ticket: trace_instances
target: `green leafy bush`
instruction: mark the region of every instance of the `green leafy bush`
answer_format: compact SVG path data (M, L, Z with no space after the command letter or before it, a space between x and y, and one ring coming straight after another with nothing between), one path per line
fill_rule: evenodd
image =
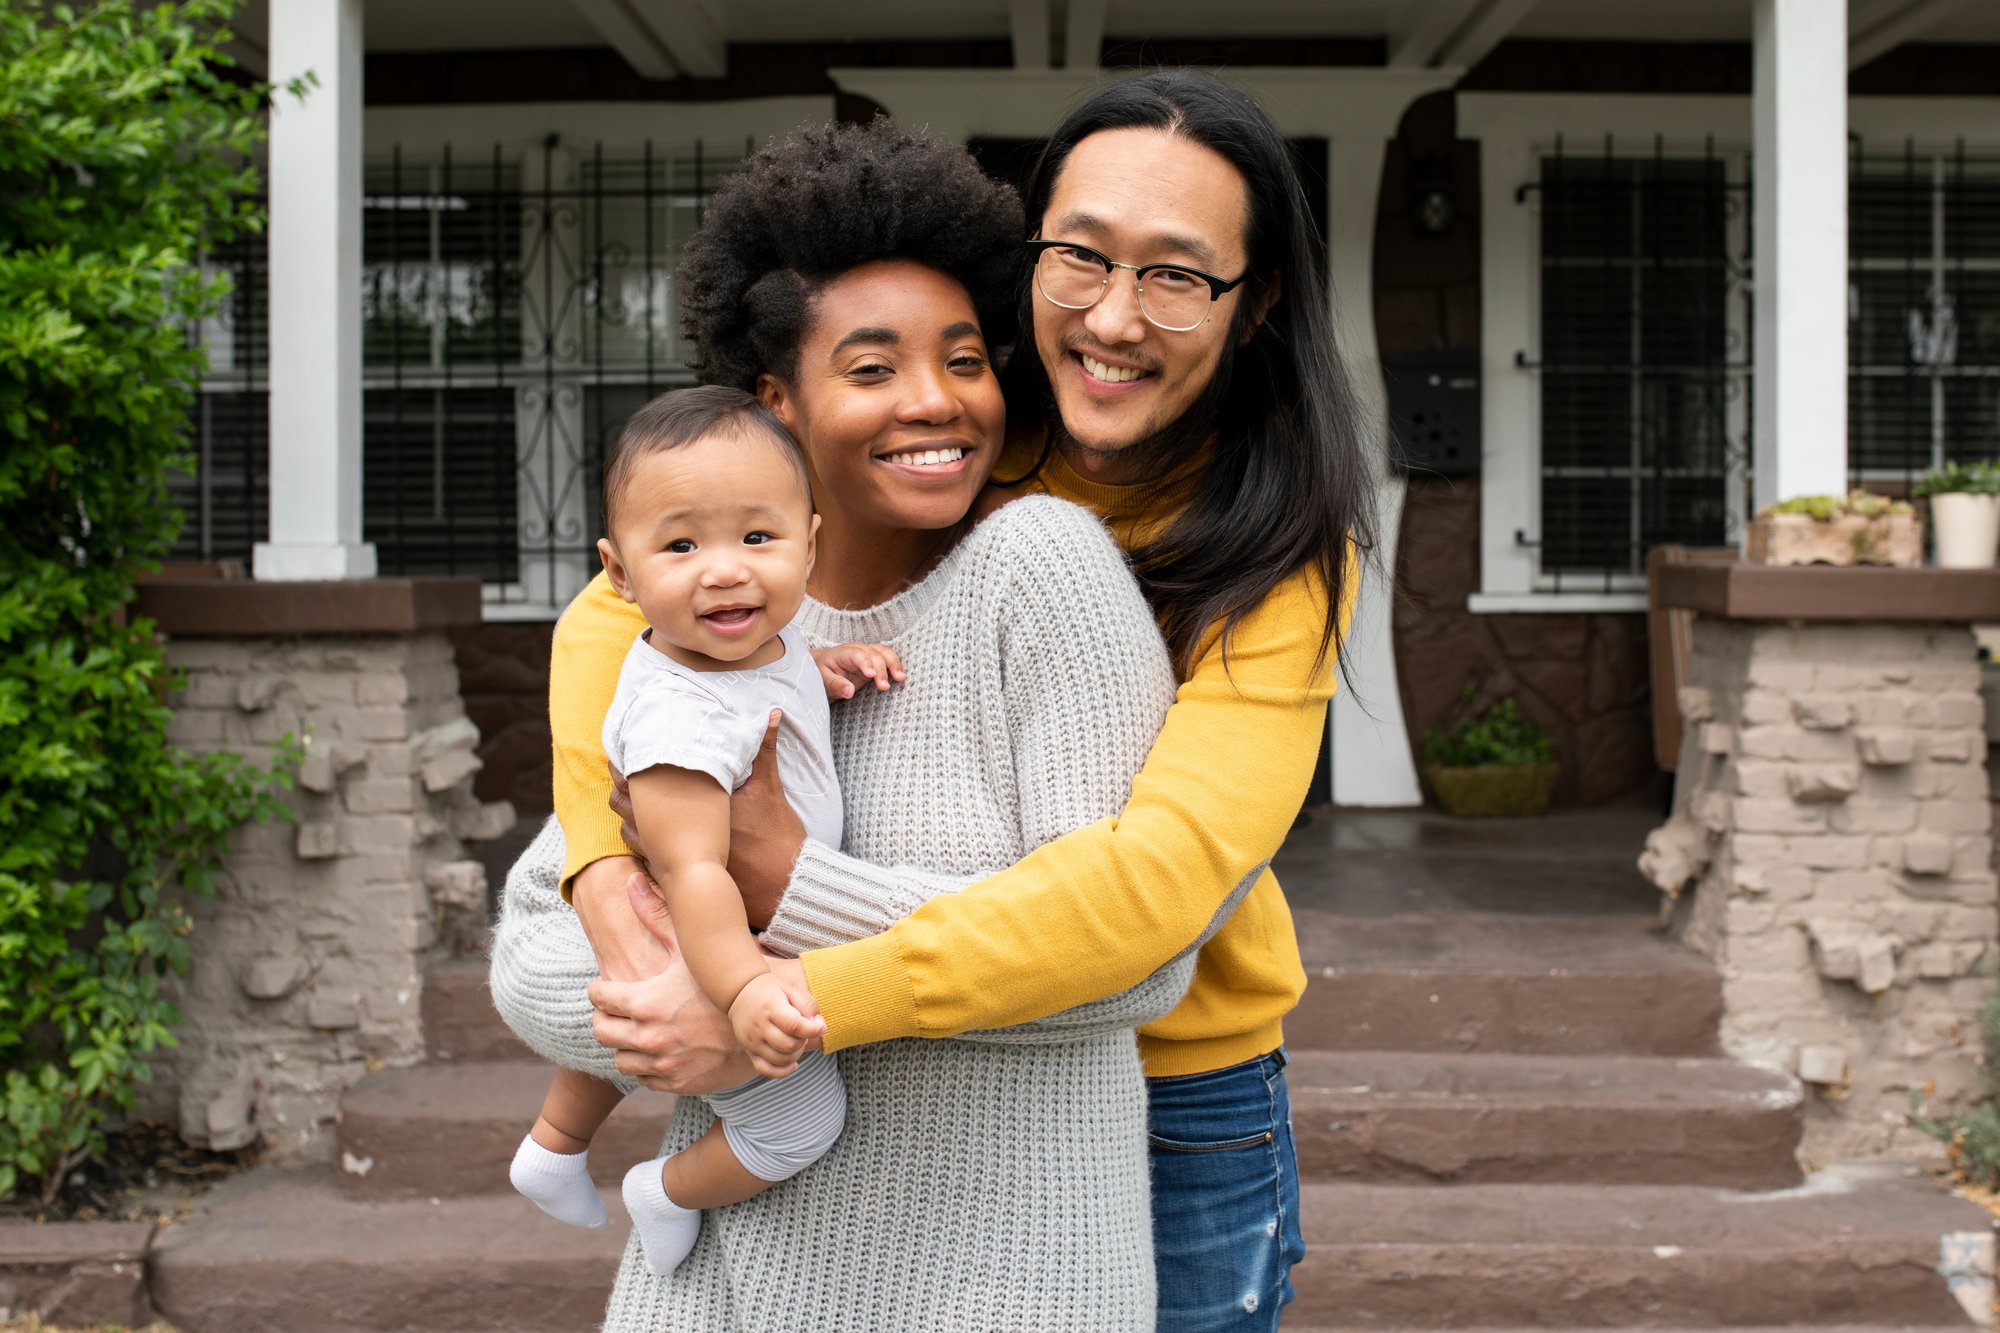
M0 419L0 826L0 1199L33 1185L50 1200L67 1172L102 1146L102 1125L132 1103L153 1049L172 1042L177 1013L161 992L162 970L188 967L190 922L171 890L210 893L229 831L248 817L282 817L283 763L268 772L230 755L191 756L166 743L164 696L173 683L151 623L128 616L136 576L167 552L181 517L165 491L168 470L188 466L188 418L203 355L186 332L226 294L190 263L202 249L257 221L249 162L267 90L235 80L215 46L232 0L189 0L139 10L126 0L77 12L64 5L0 4Z
M1477 687L1467 684L1458 719L1447 727L1431 727L1426 733L1423 745L1425 763L1449 767L1496 765L1523 766L1554 762L1554 748L1547 731L1520 710L1511 696L1479 708Z
M1924 497L1953 493L1982 494L2000 494L2000 460L1982 460L1970 463L1948 462L1941 467L1928 469L1913 487L1914 495Z

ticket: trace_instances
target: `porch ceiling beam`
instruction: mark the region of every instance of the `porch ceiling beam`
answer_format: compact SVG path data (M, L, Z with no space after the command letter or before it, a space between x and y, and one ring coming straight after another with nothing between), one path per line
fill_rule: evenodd
M1857 4L1850 29L1848 69L1858 68L1919 35L1962 7L1967 0L1903 0L1903 2L1872 5L1865 11Z
M642 21L623 0L571 0L572 7L611 45L633 70L645 79L673 79L682 71L656 38L646 22Z
M1063 67L1075 69L1095 69L1099 65L1106 20L1107 0L1070 0L1066 18Z
M1481 0L1422 0L1397 6L1393 12L1389 34L1387 64L1391 68L1426 68L1478 7Z
M1045 70L1050 68L1051 7L1050 0L1008 0L1009 23L1015 69Z
M727 75L727 36L719 16L723 6L705 4L700 0L629 0L633 12L644 21L655 39L682 71L693 78L720 79Z
M1538 0L1487 0L1449 37L1434 64L1469 69L1481 60L1510 33L1535 6Z

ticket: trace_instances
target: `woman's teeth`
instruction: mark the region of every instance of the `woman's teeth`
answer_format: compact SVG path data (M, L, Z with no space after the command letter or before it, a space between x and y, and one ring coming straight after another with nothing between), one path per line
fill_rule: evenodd
M1149 372L1137 368L1115 367L1099 361L1086 354L1078 353L1087 372L1094 378L1108 382L1127 382L1141 378Z
M912 466L934 466L955 462L963 458L965 452L963 448L949 448L945 449L894 454L889 456L890 461Z

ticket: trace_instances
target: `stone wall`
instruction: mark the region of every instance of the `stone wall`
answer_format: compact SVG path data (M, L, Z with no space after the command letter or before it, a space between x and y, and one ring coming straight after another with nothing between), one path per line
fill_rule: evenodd
M1423 733L1455 710L1466 681L1479 682L1488 696L1515 695L1524 711L1550 730L1563 771L1556 795L1557 804L1597 803L1646 789L1661 778L1652 754L1649 667L1644 614L1472 614L1466 599L1478 589L1479 479L1411 478L1398 545L1394 641L1401 694L1413 749L1420 758Z
M1641 868L1678 900L1674 923L1687 943L1716 960L1724 981L1723 1043L1732 1056L1791 1069L1815 1089L1802 1152L1810 1161L1937 1152L1937 1146L1907 1125L1911 1088L1929 1088L1936 1113L1964 1110L1983 1090L1976 1016L1994 989L1996 898L1984 711L1972 635L1963 627L1928 624L1792 624L1703 618L1694 639L1688 686L1680 699L1686 734L1674 816L1650 837Z
M371 1069L422 1057L419 999L424 964L432 957L473 947L486 932L486 879L464 844L505 834L515 821L510 805L481 802L473 793L478 735L461 705L451 644L441 631L398 635L181 639L169 643L168 660L187 677L174 697L170 739L191 750L229 750L266 762L270 744L288 734L307 743L292 803L297 821L246 826L234 834L216 898L188 903L195 924L192 973L172 983L184 1016L178 1048L163 1054L145 1111L178 1125L188 1141L222 1150L261 1140L280 1161L323 1155L341 1091Z

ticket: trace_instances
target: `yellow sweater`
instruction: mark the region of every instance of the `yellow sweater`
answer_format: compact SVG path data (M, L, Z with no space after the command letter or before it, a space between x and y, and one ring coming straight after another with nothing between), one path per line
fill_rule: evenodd
M1274 1048L1305 984L1289 910L1268 863L1288 831L1310 783L1335 682L1331 662L1313 665L1328 607L1318 579L1302 572L1285 581L1242 621L1230 642L1227 669L1213 633L1187 676L1121 814L1070 833L963 892L936 897L882 935L803 955L807 977L828 1024L828 1050L902 1037L940 1037L1039 1018L1133 985L1198 937L1233 890L1255 871L1256 881L1226 925L1202 947L1191 989L1176 1010L1140 1031L1141 1050L1148 1076L1188 1075L1237 1064ZM599 736L625 652L644 621L599 575L557 625L552 656L555 808L568 842L563 884L597 858L628 854L608 805L609 776ZM1127 549L1166 516L1136 508L1134 489L1090 482L1053 452L1028 486L1098 511ZM998 475L1015 476L1039 453L1039 438L1009 449ZM1352 615L1352 580L1340 611L1343 634Z

